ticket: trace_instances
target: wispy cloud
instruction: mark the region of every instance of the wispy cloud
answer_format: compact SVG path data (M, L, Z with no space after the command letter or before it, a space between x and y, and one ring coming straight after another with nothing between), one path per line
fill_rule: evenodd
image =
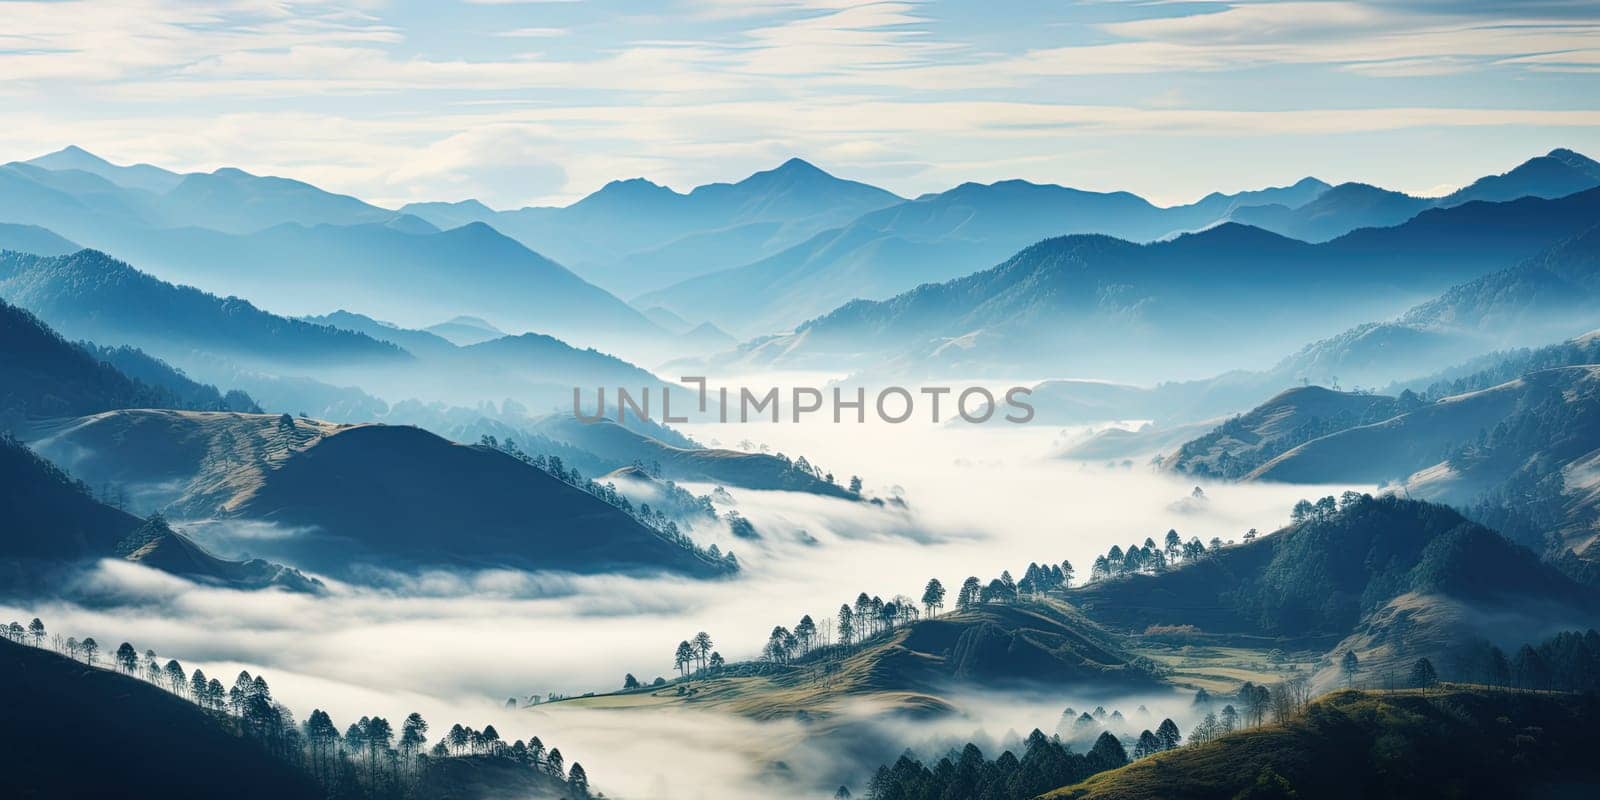
M9 2L0 40L1 145L21 155L116 131L103 145L141 160L191 167L236 163L258 171L283 171L382 201L487 195L505 202L567 200L614 178L643 173L678 186L731 178L794 154L820 155L907 194L944 188L941 181L1015 176L1006 170L1040 169L1030 177L1094 184L1110 168L1075 155L1117 153L1125 187L1179 194L1203 192L1201 166L1162 170L1144 165L1195 160L1180 151L1183 136L1213 137L1209 161L1228 162L1232 139L1270 140L1285 153L1312 140L1418 130L1502 129L1531 136L1520 152L1600 142L1589 113L1599 107L1586 75L1600 68L1600 17L1591 4L1402 0L1298 0L1275 2L1064 4L1023 14L1001 5L987 11L930 0L639 0L623 8L591 3L462 4L453 10L237 2L205 6L168 0ZM1262 183L1259 143L1226 165ZM1459 179L1453 174L1396 176L1390 182L1426 185ZM512 192L507 175L523 175L526 191ZM259 141L269 129L286 140Z

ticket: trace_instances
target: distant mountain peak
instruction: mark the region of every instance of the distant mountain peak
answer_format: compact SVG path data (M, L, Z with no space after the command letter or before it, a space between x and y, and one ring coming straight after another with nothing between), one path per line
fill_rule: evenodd
M607 182L597 194L603 192L658 193L675 193L669 188L643 177L634 177L625 179L618 179Z
M1570 166L1587 171L1600 170L1600 163L1576 151L1565 148L1555 148L1543 157L1560 161Z
M814 174L832 177L829 173L813 164L799 157L791 157L772 171L782 174Z
M76 158L90 160L104 164L110 164L107 160L75 144L70 144L59 150L41 157L42 158L50 156L70 156Z
M1255 226L1233 221L1226 221L1199 232L1186 234L1178 237L1174 241L1203 239L1209 242L1279 244L1284 243L1305 244L1298 240Z

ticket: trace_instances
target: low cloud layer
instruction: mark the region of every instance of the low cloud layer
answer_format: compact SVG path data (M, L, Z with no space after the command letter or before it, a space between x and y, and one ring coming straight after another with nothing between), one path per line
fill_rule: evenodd
M747 796L757 780L771 779L771 759L828 761L799 730L695 711L578 712L558 706L532 711L506 711L505 697L611 690L630 672L643 680L671 674L675 643L705 629L729 660L753 658L774 625L793 626L802 614L825 618L858 593L918 595L929 576L953 587L969 574L987 579L1008 568L1016 574L1030 561L1072 560L1085 575L1095 554L1176 528L1186 537L1235 539L1251 526L1270 531L1284 520L1294 499L1318 493L1309 487L1205 486L1212 499L1204 508L1177 515L1168 505L1187 496L1194 484L1136 469L1109 469L1050 458L1059 431L1043 427L765 426L693 431L702 438L751 439L864 478L870 494L904 491L907 511L808 495L732 490L737 507L763 535L758 541L733 539L720 524L696 532L739 554L744 572L722 581L535 573L500 570L392 575L377 589L333 582L326 596L206 588L123 561L105 561L82 576L79 590L109 604L0 609L5 618L41 615L54 633L95 637L112 648L123 639L212 674L265 673L278 695L301 717L320 706L342 723L368 713L396 718L417 709L437 723L493 724L513 739L537 734L585 764L601 788L635 797L694 797L707 779L721 781L723 789L704 796ZM946 732L952 739L1052 727L1063 706L1091 699L966 701ZM898 737L912 732L885 728L876 742L904 746ZM832 774L817 766L802 775Z

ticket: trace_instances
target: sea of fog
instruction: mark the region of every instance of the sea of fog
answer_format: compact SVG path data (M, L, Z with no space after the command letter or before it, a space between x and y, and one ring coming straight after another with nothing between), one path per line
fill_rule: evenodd
M953 594L965 576L992 578L1007 568L1018 577L1029 562L1072 561L1083 578L1096 554L1176 530L1187 537L1235 539L1252 526L1266 532L1284 523L1295 499L1337 491L1332 488L1204 483L1204 501L1191 497L1196 483L1157 473L1141 462L1125 467L1067 461L1054 456L1062 442L1083 432L1034 424L820 423L688 426L697 440L731 445L746 440L794 456L802 454L843 481L860 474L869 495L903 498L904 508L793 494L730 489L739 510L762 532L760 541L734 540L723 525L695 531L698 539L736 552L744 568L739 577L719 581L487 571L398 577L383 591L334 583L326 597L207 588L127 563L106 561L81 578L99 595L118 598L111 607L0 608L0 619L43 617L54 633L97 639L107 653L125 640L229 682L241 668L265 675L277 696L302 719L313 707L326 709L341 727L363 714L397 719L417 710L433 723L435 739L451 724L494 725L508 740L538 735L584 765L599 789L629 798L748 797L771 771L775 748L802 786L810 775L832 780L840 761L827 742L805 742L797 722L761 723L694 710L616 711L564 709L561 704L525 710L504 709L506 697L610 691L630 672L642 680L672 675L674 646L704 629L730 661L755 657L775 624L792 627L803 614L826 618L859 593L918 596L929 577L938 577ZM946 722L884 729L890 758L904 746L936 751L942 741L998 740L1038 727L1051 733L1064 706L1087 710L1107 699L1060 696L971 696L960 703L963 714ZM1187 697L1176 694L1124 699L1124 715L1143 702L1156 715L1191 723Z

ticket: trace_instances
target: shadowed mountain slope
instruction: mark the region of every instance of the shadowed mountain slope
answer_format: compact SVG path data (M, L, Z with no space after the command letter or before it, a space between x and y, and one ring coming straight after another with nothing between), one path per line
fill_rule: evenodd
M79 483L14 440L0 438L0 516L7 520L8 534L0 540L0 584L10 591L55 592L63 587L50 579L58 573L106 558L120 558L204 583L242 589L277 587L298 591L317 591L321 584L293 570L260 560L230 561L215 557L156 517L147 522L92 498L86 485Z
M276 316L236 297L221 298L193 288L166 283L98 251L84 250L69 256L50 258L0 252L0 297L30 310L70 337L134 345L157 352L174 347L245 356L266 361L323 362L392 361L410 358L403 350L358 334Z
M212 800L221 796L246 800L315 800L324 796L320 788L307 776L252 741L237 737L213 716L172 693L132 677L89 666L45 650L0 640L0 678L11 695L0 728L0 745L21 767L0 771L0 794L14 798L158 797L174 800ZM86 769L82 763L85 726L91 720L97 738L118 743L95 755L96 767Z
M709 482L760 490L797 491L850 499L860 498L836 483L830 483L776 455L709 448L686 448L665 443L608 420L591 423L580 422L570 414L557 414L540 421L534 431L552 440L566 443L600 457L612 470L638 463L659 465L663 476L678 481Z
M215 520L203 537L222 549L244 549L318 571L358 577L368 568L407 570L428 567L551 569L583 571L668 571L700 576L722 574L727 565L697 553L598 498L497 450L455 444L413 427L375 425L343 426L286 416L129 411L65 421L34 431L37 448L69 460L72 469L89 480L123 486L136 503L186 518ZM238 539L229 532L242 522L275 526L282 536Z

